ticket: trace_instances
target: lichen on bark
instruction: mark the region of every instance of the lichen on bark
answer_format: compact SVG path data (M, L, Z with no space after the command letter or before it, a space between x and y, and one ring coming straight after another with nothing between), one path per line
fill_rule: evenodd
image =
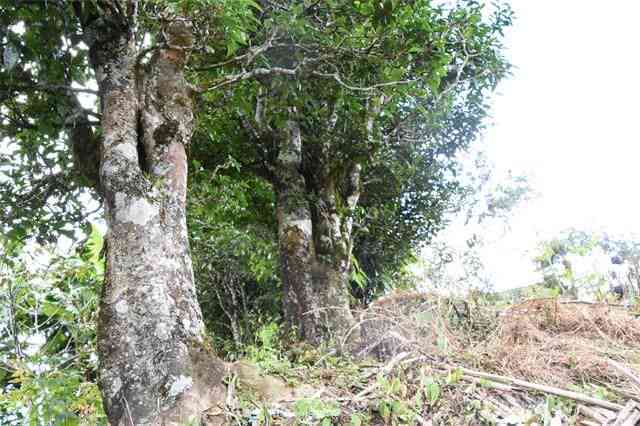
M183 68L187 58L188 46L181 46L189 26L170 24L163 33L168 36L179 29L183 34L158 49L146 66L139 66L137 48L128 22L112 12L92 21L92 27L86 28L91 62L98 81L102 111L101 163L99 176L108 227L106 239L106 270L99 315L98 338L100 385L109 422L113 425L169 425L197 419L223 397L221 379L224 369L220 361L207 350L202 317L196 298L187 234L185 207L187 166L185 146L189 143L194 124L191 91L184 77Z
M273 182L277 198L277 214L281 268L283 287L283 307L287 323L296 327L300 337L315 344L331 340L342 350L351 351L357 346L360 333L350 309L348 284L351 265L351 232L350 215L341 215L337 206L341 201L333 181L328 176L327 162L316 156L310 158L314 165L304 164L302 133L298 124L294 118L287 123L286 130L277 136L279 151ZM346 204L358 200L352 196ZM313 167L313 173L308 172ZM324 178L318 179L321 174Z

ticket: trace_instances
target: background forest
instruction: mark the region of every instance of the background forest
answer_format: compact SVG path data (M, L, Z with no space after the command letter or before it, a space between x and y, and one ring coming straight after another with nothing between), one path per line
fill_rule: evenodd
M117 247L127 238L118 221L128 214L140 235L154 234L140 219L149 205L160 205L161 224L169 214L186 223L184 270L192 269L206 345L228 365L256 364L262 373L285 377L289 384L303 379L291 372L305 367L309 376L335 370L331 385L349 387L369 378L351 357L387 359L397 354L407 336L376 340L371 334L380 320L367 317L396 297L411 313L395 319L401 326L417 312L413 300L437 296L446 327L417 315L431 325L415 324L415 333L433 333L434 351L457 352L480 343L490 342L497 323L495 310L527 297L567 298L614 303L623 295L625 308L635 306L640 280L640 241L628 235L616 236L592 229L568 229L531 247L530 260L537 273L528 286L506 290L485 267L485 248L510 231L510 219L540 195L526 174L498 172L484 151L495 91L514 71L505 54L505 34L515 19L508 4L463 0L455 2L417 1L89 0L83 2L0 0L0 207L0 424L105 424L124 415L115 400L101 394L101 359L111 323L104 323L112 284L119 275L114 267L124 257L137 262L131 247ZM354 408L310 397L292 410L302 424L412 424L437 406L454 413L445 396L462 379L450 371L445 376L377 378L374 405ZM140 110L110 111L113 88L130 79ZM133 151L111 144L112 132L127 116L135 117ZM156 277L154 266L175 262L145 249L150 257L140 259L140 273ZM267 406L252 409L252 424L270 424ZM180 225L160 236L180 249ZM134 70L135 78L108 74L124 62ZM103 49L124 36L132 50ZM472 365L498 370L507 366L483 362L476 352ZM180 171L179 154L184 151L185 185L172 173ZM546 400L546 419L564 403ZM229 413L249 410L247 406L228 400ZM109 166L127 179L109 177ZM234 379L225 379L225 389L235 389ZM414 396L409 389L416 380L421 384ZM375 392L364 384L358 396ZM447 335L447 326L465 335ZM165 394L176 388L163 384Z

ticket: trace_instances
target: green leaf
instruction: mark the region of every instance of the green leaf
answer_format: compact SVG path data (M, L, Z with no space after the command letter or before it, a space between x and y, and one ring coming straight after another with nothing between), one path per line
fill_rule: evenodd
M427 378L425 385L425 394L429 405L434 405L438 401L440 397L441 391L440 385L432 378Z
M458 383L462 378L463 377L463 373L461 369L459 368L455 368L450 370L449 370L447 375L446 382L449 385Z
M352 414L350 418L350 426L362 426L362 420L361 415L357 414Z

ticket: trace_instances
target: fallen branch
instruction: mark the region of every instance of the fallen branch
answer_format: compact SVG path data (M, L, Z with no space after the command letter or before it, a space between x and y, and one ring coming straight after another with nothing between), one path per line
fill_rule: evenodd
M626 405L621 411L618 415L616 420L613 424L613 426L635 426L640 418L640 411L638 406L635 402L631 401L626 404Z
M610 391L619 395L627 399L631 399L637 401L635 402L640 402L640 397L637 393L633 393L629 391L612 385L608 383L602 382L600 380L599 384L600 383Z
M629 306L624 304L609 303L601 302L594 302L582 300L561 300L557 303L562 304L570 304L579 305L577 304L586 305L596 306L609 307L615 307L629 309Z
M404 359L408 357L411 354L407 352L402 352L397 355L378 372L378 374L385 375L389 373ZM356 395L355 399L360 399L366 395L370 393L377 388L379 384L377 380Z
M616 411L621 411L624 407L618 404L575 392L562 389L550 386L538 384L505 376L475 371L460 367L459 368L464 375L481 378L492 381L515 386L521 388L534 390L563 397L588 404Z
M617 362L612 360L608 360L609 365L615 369L617 371L621 373L625 376L633 383L638 386L640 386L640 377L639 377L632 372L621 364Z
M600 410L583 405L578 405L578 413L599 422L599 424L605 424L615 419L616 417L615 413L609 412L611 411L601 412Z
M580 402L618 412L625 408L621 405L597 398L591 397L587 395L551 386L538 384L510 377L476 371L462 367L448 366L448 368L460 370L464 376L478 378L487 380L493 384L513 386L519 388L532 390L567 398ZM399 354L394 358L379 371L384 374L390 373L398 364L405 364L417 361L425 361L427 358L420 357L412 358L404 362L403 361L410 353L404 352ZM372 392L378 385L376 381L355 396L359 399Z

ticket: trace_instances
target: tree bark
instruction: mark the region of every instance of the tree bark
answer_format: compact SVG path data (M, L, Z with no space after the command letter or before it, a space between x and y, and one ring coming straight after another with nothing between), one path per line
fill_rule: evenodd
M283 291L283 309L286 323L291 327L296 328L299 337L317 344L322 338L319 332L318 298L312 280L312 269L314 254L311 213L307 199L305 179L301 172L302 154L302 144L299 126L295 121L288 121L286 131L281 138L280 148L274 173L274 186L277 197L277 215L281 272Z
M313 223L313 233L316 251L313 279L314 285L320 295L321 321L326 329L325 336L333 338L338 344L345 345L344 350L351 351L359 344L360 332L350 308L350 295L349 286L351 267L353 213L358 201L360 192L360 164L353 164L348 170L342 194L338 192L334 179L328 174L328 170L325 166L322 172L315 175L325 175L313 181L316 202L311 204Z
M283 309L287 324L297 329L298 336L313 344L331 340L348 352L356 347L360 337L360 333L350 309L349 281L351 268L352 232L352 213L358 201L360 184L360 165L356 164L349 168L340 195L331 177L328 162L322 153L315 152L308 156L309 163L303 165L303 140L298 123L292 118L287 124L286 131L277 136L279 149L277 160L272 168L272 178L277 198L277 215L283 296Z
M140 66L131 30L117 15L98 19L86 32L93 35L90 45L90 59L99 86L102 112L101 161L99 175L108 227L105 277L98 324L99 382L110 425L158 425L181 424L190 420L200 420L200 414L221 400L224 391L220 385L224 369L205 344L202 316L196 296L186 228L185 209L187 166L185 150L193 130L193 105L183 71L188 46L172 43L190 30L178 20L165 29L165 47L158 49L146 67Z

